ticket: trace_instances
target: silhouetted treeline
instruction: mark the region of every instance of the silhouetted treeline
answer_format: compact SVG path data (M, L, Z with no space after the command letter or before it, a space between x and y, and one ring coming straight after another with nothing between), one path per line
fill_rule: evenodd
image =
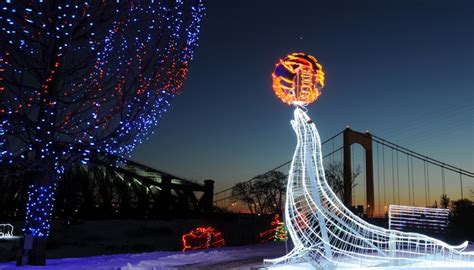
M232 196L234 201L240 201L247 205L250 213L255 214L266 214L281 213L286 187L286 175L278 171L271 171L262 175L258 175L251 180L246 182L237 183L232 189Z
M463 200L451 201L451 207L450 222L448 230L447 237L451 240L455 241L460 242L465 240L474 241L474 204L472 200L466 199L461 199Z

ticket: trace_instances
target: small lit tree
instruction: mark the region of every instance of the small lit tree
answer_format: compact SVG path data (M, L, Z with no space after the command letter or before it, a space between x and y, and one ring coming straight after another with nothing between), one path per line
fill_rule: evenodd
M56 184L66 169L76 162L87 164L91 156L107 154L125 156L150 133L170 106L170 102L180 90L196 45L204 6L199 0L181 1L134 1L128 0L106 1L89 1L43 0L15 1L7 0L0 2L0 161L2 165L14 164L29 176L28 200L26 212L25 239L32 239L33 246L28 262L32 264L45 264L44 248L50 229L50 221L53 209Z

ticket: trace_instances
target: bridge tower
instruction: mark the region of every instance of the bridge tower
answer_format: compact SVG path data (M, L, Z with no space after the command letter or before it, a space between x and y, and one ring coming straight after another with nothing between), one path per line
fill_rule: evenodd
M374 200L373 157L372 144L372 135L368 132L362 133L351 130L348 126L343 133L343 155L344 177L344 194L343 203L351 210L352 198L352 183L351 179L352 175L351 158L351 144L358 144L364 147L366 160L365 168L366 174L366 205L365 205L367 217L373 217L374 209L375 205Z

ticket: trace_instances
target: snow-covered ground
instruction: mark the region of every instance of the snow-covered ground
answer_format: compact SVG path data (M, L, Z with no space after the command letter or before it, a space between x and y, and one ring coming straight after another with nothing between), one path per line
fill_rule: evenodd
M370 270L402 270L406 269L421 270L461 270L474 269L474 262L469 263L451 262L438 262L436 263L422 263L408 266L388 267L377 267L369 268ZM279 266L269 267L266 269L273 270L304 270L317 269L309 263L301 263L294 265L285 265ZM351 270L364 270L368 268L364 267L358 268L349 268ZM338 270L347 269L347 268L331 268L331 270Z
M267 244L237 247L227 247L219 249L197 251L185 252L156 252L137 254L125 254L89 257L77 258L55 259L51 259L47 261L47 266L43 267L26 266L24 267L16 267L14 262L4 263L0 263L0 270L28 270L32 269L43 270L147 270L170 269L249 269L261 266L264 258L273 258L278 257L286 253L285 243L271 243Z
M263 258L276 258L286 253L286 248L284 243L271 243L266 244L236 247L228 247L219 249L185 252L158 252L135 254L125 254L101 256L77 258L55 259L48 260L47 266L43 267L37 266L38 267L30 266L18 267L12 262L0 264L0 270L30 270L34 269L39 270L147 270L170 269L263 269ZM409 269L474 269L474 262L469 265L450 262L425 265L414 265ZM316 269L310 263L302 263L295 265L273 266L265 269L280 270L301 270ZM370 268L373 269L396 270L407 269L406 265L400 267L378 268ZM474 249L471 245L470 250Z

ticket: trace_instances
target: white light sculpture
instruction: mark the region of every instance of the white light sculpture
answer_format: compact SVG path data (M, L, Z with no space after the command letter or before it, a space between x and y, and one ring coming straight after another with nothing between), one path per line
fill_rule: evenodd
M439 240L417 233L410 233L387 229L370 224L352 213L339 199L331 189L325 178L322 158L320 138L315 125L302 108L300 103L296 98L292 104L297 106L294 112L294 120L290 121L297 136L297 143L289 173L286 193L285 216L288 231L294 244L294 249L285 256L275 259L264 259L265 264L310 263L319 268L350 267L371 267L400 266L405 268L411 265L424 265L435 266L437 262L444 263L448 261L459 263L468 266L474 267L474 252L463 252L468 245L467 241L458 246L449 245ZM273 78L288 88L298 84L301 71L291 58L292 62L285 66L282 72L281 64L277 64ZM292 95L296 91L284 88ZM280 63L287 64L283 59Z
M13 225L9 224L0 224L0 238L8 237L12 237L13 235L14 228Z
M407 229L426 229L436 231L443 231L447 228L449 221L449 214L450 210L446 208L431 208L410 206L398 205L389 205L389 229L395 229L401 231Z

